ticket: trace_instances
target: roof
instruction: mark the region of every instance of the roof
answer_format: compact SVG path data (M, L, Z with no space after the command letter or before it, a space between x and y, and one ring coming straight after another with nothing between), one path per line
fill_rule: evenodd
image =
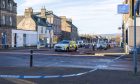
M72 23L72 28L74 28L79 29L73 24Z
M24 18L24 16L17 16L17 26Z
M35 15L32 15L32 19L34 20L37 25L42 26L48 26L48 24L45 19L42 18Z
M45 15L46 13L46 16L48 16L52 15L54 17L60 18L60 17L54 14L53 11L46 11ZM32 14L36 15L40 15L42 13L40 12L35 12Z

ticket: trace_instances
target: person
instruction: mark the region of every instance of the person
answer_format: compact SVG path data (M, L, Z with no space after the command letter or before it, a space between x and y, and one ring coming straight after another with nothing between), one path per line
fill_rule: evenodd
M94 52L95 50L96 44L94 43L93 42L92 49Z

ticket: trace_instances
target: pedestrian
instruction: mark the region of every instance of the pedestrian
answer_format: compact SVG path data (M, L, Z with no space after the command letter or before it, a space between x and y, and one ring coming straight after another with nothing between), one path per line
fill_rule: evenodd
M93 43L92 48L93 51L95 51L95 47L96 47L95 43Z

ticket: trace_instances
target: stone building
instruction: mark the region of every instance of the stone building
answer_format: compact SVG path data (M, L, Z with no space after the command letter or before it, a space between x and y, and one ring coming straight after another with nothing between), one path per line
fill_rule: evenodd
M37 31L37 43L42 46L44 47L45 45L49 43L51 38L53 38L50 36L53 36L52 30L51 32L49 28L48 30L48 24L47 20L36 15L34 13L32 8L27 8L29 9L25 9L24 15L20 16L17 16L17 29L22 30L33 31Z
M43 9L42 7L41 12L37 12L33 14L35 14L42 18L46 19L50 25L50 26L53 30L54 35L53 38L53 43L56 43L60 41L62 33L61 28L61 18L56 15L51 11L49 11L44 8Z
M71 36L71 40L77 41L79 38L78 32L78 28L73 24L72 25L72 29Z
M71 32L72 28L71 21L66 18L66 16L62 16L60 17L61 19L61 26L62 36L62 40L71 40Z
M12 29L16 29L16 22L17 8L17 3L14 2L14 0L0 0L0 48L6 48L11 46L11 38L12 32L11 34Z
M77 41L78 39L78 28L72 23L72 19L65 18L67 17L65 16L61 16L61 26L62 36L62 40L72 40Z
M127 14L124 14L123 17L123 22L122 26L123 32L123 40L125 52L127 53L131 52L132 48L133 50L134 44L134 17L133 19L134 13L134 6L136 2L136 0L124 0L123 4L129 4L130 8L129 11L131 11ZM137 32L136 36L136 40L137 38L136 42L138 50L140 50L140 37L139 39L140 33L140 23L139 25L140 21L140 16L138 12L137 13L136 17L137 21L136 28L136 34Z

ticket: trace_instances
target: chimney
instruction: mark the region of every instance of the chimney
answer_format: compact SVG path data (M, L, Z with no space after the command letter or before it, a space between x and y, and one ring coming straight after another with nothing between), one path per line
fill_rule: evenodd
M60 16L61 20L66 21L67 20L66 16Z
M46 16L46 8L45 7L41 9L41 17L45 18Z
M31 17L31 16L33 13L33 9L31 7L24 10L26 11L24 13L25 17Z
M72 23L72 19L71 18L67 18L67 20L68 22Z

